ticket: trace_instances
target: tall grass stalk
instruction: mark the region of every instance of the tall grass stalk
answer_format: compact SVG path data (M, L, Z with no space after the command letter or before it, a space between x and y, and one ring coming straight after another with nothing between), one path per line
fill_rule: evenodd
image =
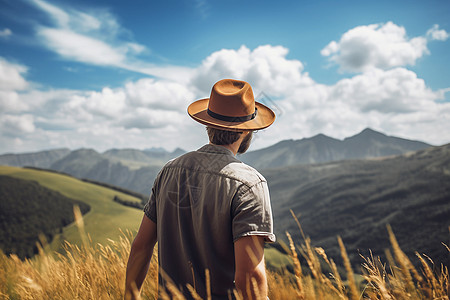
M338 240L338 241L345 268L347 273L347 279L349 284L350 294L352 296L348 297L353 300L357 300L359 299L359 295L358 290L356 286L354 274L351 265L348 255L341 237L339 235Z
M294 274L284 270L277 272L267 271L270 300L311 299L379 299L383 300L408 299L424 299L449 300L449 275L447 266L434 266L433 261L423 254L415 253L421 265L421 270L417 271L396 242L393 232L389 230L394 255L390 267L382 263L379 257L363 257L363 283L358 286L352 279L354 275L342 240L338 238L349 283L344 283L334 261L328 258L324 250L318 247L313 247L309 238L305 237L303 243L296 247L289 234L290 250L294 265ZM0 251L0 299L123 299L126 265L133 236L130 232L126 232L116 241L111 241L106 245L94 245L86 237L86 243L81 247L66 242L63 254L50 251L43 241L39 247L39 253L32 259L21 260L15 255L7 256ZM158 271L156 250L140 295L141 299L156 299L158 291L157 279ZM167 291L159 291L162 299L184 299L184 297L174 284L167 283ZM194 287L188 286L194 299L201 300ZM302 268L300 257L297 254L297 247L308 265ZM235 298L242 300L241 295L234 291ZM331 274L324 274L323 270L329 268ZM248 288L252 288L251 279ZM210 291L206 297L210 300ZM211 277L207 271L206 278Z

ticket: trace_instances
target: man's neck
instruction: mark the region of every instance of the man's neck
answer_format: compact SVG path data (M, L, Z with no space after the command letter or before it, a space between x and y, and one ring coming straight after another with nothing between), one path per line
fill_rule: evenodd
M225 148L229 150L236 156L237 152L239 148L239 144L237 147L232 146L236 143L228 145L217 145L210 142L209 144L217 146L220 146Z
M249 133L249 131L246 131L242 134L241 134L240 138L232 144L224 145L217 145L220 146L225 147L225 148L230 150L236 157L236 153L237 154L241 144L244 139ZM210 142L210 144L215 145L217 144L214 144Z

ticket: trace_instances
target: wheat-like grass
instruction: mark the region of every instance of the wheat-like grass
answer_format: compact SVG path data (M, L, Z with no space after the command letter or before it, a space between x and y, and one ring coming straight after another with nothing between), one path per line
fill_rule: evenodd
M415 253L422 266L421 271L416 270L396 242L393 232L389 231L394 257L388 258L390 265L388 269L377 256L363 257L364 283L361 291L352 279L354 275L342 240L338 239L347 275L349 293L333 260L329 259L321 247L313 247L309 238L305 237L299 247L310 271L302 269L294 242L288 234L291 255L294 263L294 274L284 270L277 272L267 271L270 300L309 299L362 299L380 299L385 300L408 299L422 299L449 300L449 274L447 266L441 265L437 272L432 269L433 262L426 255ZM111 241L106 245L93 245L88 236L85 243L80 247L66 242L63 253L52 252L43 240L38 248L40 252L32 259L21 260L15 255L7 256L0 251L0 299L123 299L126 265L133 236L130 232L124 232L118 241ZM158 272L156 250L140 295L140 299L156 299L158 292L157 276ZM159 290L161 299L185 299L182 293L169 281L166 290ZM329 266L332 273L328 276L322 272L321 261ZM187 286L195 300L201 300L194 287ZM236 299L243 300L238 291L232 291ZM207 270L206 280L211 276ZM211 298L209 290L206 298ZM252 288L251 279L248 288Z
M345 268L347 273L347 279L349 283L350 293L351 297L349 298L353 300L357 300L359 299L359 295L358 290L356 286L354 274L351 265L350 261L348 257L346 249L342 240L340 236L339 235L338 240L338 241Z

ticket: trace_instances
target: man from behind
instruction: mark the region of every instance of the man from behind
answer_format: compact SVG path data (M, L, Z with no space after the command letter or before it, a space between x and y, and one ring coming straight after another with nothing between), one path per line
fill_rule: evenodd
M138 232L132 246L127 267L125 299L133 299L140 289L145 278L156 242L158 242L158 253L160 269L159 285L159 294L167 293L166 286L172 283L188 299L192 299L192 289L202 298L223 299L233 299L235 294L239 294L245 299L266 299L268 291L264 260L264 242L274 242L272 214L268 187L265 178L251 167L236 159L236 154L245 152L250 145L253 131L268 127L274 122L275 114L269 108L255 101L251 87L247 82L229 79L224 79L213 85L210 98L195 101L188 108L188 114L195 120L206 125L210 143L195 151L188 153L168 162L161 170L154 182L150 198L144 209L145 214Z

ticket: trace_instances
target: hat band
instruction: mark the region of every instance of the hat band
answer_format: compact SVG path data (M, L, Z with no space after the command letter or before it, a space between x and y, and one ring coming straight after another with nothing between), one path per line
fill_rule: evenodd
M208 107L207 111L208 115L214 118L222 121L231 122L242 122L251 120L255 118L257 114L257 108L255 108L255 112L252 114L246 116L236 117L232 117L219 114L212 112Z

